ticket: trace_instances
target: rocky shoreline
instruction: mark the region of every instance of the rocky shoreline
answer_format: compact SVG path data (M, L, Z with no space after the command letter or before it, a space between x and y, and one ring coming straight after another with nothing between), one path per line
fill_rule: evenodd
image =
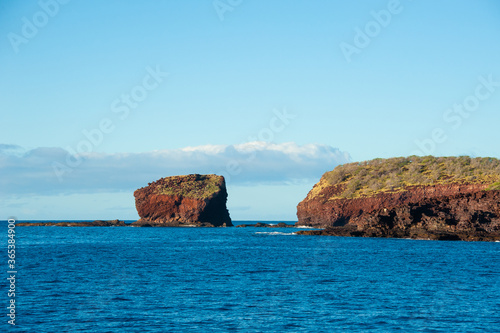
M260 222L259 223L253 224L243 224L237 225L234 227L243 228L249 227L268 228L296 228L297 226L289 224L282 222L275 224L271 224Z
M379 159L339 166L332 171L325 173L320 180L297 206L297 223L290 225L283 222L272 224L263 222L236 225L239 228L314 228L323 230L304 230L296 233L303 235L322 235L352 237L372 237L477 241L500 241L500 161L492 158L446 157L422 157L413 156L405 158ZM21 226L102 227L233 227L226 204L228 196L224 176L191 174L183 176L174 176L162 178L134 192L136 207L140 220L128 224L119 220L98 220L91 222L55 222L17 223Z
M500 232L490 232L475 230L467 230L456 232L452 232L444 230L427 230L423 228L397 229L382 231L376 228L363 230L359 230L354 226L345 226L343 227L330 227L320 230L306 230L298 231L297 234L302 235L325 236L354 237L385 238L397 238L421 240L472 241L479 241L500 242Z
M49 222L20 222L15 225L18 226L47 226L70 227L178 227L182 228L195 227L200 227L213 228L214 224L208 223L189 224L181 223L153 223L140 220L130 223L125 223L124 221L118 220L100 220L80 222L69 221ZM236 225L237 228L246 228L250 227L261 228L297 228L297 226L293 224L289 224L282 222L274 224L259 222L254 224L244 224Z
M57 222L32 222L34 223L26 222L22 222L16 223L16 226L26 226L30 227L37 226L47 226L70 227L121 227L130 226L130 224L126 224L124 221L116 219L118 220L97 220L90 222L76 222L72 221L64 222L65 221Z
M412 157L384 160L376 160L339 167L325 174L297 207L298 224L321 228L325 230L303 231L298 233L305 235L323 235L357 237L383 237L442 240L495 241L500 240L500 194L498 178L500 180L500 161L493 159ZM406 185L407 180L424 179L421 184Z
M478 191L469 193L460 193L453 195L422 198L418 201L404 203L391 206L386 203L394 199L380 198L371 200L385 203L375 209L356 209L345 210L334 215L338 218L332 221L331 216L323 220L333 224L324 226L325 230L302 231L298 234L311 235L322 235L360 237L381 237L444 240L489 241L495 241L500 240L500 191ZM357 200L360 206L367 204Z

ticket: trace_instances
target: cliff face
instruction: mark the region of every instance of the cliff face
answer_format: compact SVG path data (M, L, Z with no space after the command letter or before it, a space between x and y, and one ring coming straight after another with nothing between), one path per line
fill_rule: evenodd
M326 173L297 207L298 225L303 225L327 229L320 231L303 231L302 234L317 234L347 236L428 238L433 239L492 240L500 239L500 191L498 187L498 160L491 159L491 165L474 168L474 160L457 160L464 166L458 167L454 164L458 158L415 158L416 162L410 159L397 159L398 170L392 167L395 159L388 162L391 166L386 168L383 160L371 161ZM423 179L422 184L409 185L407 180ZM428 178L415 174L415 170L425 174ZM431 166L436 160L438 167ZM429 179L432 172L435 178Z
M231 220L226 206L227 194L224 177L213 175L203 175L193 174L184 176L175 176L160 179L134 192L136 208L141 219L134 223L144 225L148 224L163 226L232 226Z
M308 196L297 206L298 225L304 225L316 227L341 226L350 222L352 223L351 219L382 209L386 209L390 210L400 206L419 203L426 199L453 196L460 194L474 193L484 191L489 185L437 185L433 186L416 186L407 188L405 191L394 193L382 193L372 197L346 199L348 198L330 199L333 193L338 192L334 187L328 187L323 189L318 196L312 198Z

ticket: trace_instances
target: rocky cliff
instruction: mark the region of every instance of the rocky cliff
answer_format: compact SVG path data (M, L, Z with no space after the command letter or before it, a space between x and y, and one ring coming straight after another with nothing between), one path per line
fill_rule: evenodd
M382 159L340 166L331 172L326 173L297 207L298 225L304 225L327 229L323 231L304 231L303 234L325 234L346 236L401 237L444 239L489 240L500 239L500 161L492 158L474 159L466 157L451 158L419 157L413 156L408 158Z
M137 225L168 226L233 226L226 206L227 194L224 177L215 175L206 175L192 174L184 176L177 176L162 178L134 192L136 208L141 220L133 223Z

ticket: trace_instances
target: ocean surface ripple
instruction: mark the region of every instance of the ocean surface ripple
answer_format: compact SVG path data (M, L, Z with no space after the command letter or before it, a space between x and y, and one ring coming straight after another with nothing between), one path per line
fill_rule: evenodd
M18 268L16 302L17 307L16 330L22 332L275 332L500 332L500 243L486 243L305 236L293 235L298 229L224 228L113 228L16 227L16 256ZM2 293L8 289L5 279L1 283Z

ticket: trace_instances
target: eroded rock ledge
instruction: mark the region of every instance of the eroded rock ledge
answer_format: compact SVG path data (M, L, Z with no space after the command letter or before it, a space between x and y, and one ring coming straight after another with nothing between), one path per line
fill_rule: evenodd
M448 240L489 241L500 240L500 193L498 180L500 176L500 162L495 159L472 159L465 157L455 158L412 157L398 159L370 161L354 165L349 165L343 169L327 173L299 205L297 209L298 224L325 229L301 231L298 234L368 237L385 237ZM423 179L422 184L408 185L407 180ZM382 184L378 189L376 183L379 179ZM389 168L383 163L390 163ZM375 177L369 173L376 173Z
M233 226L226 206L227 194L224 177L215 175L206 175L192 174L183 176L177 176L162 178L134 192L137 211L140 217L138 221L133 223L134 226L167 226L176 227L185 226L212 227Z
M324 235L362 237L380 237L447 240L486 241L500 241L500 213L499 209L500 197L500 191L482 191L445 197L425 199L417 203L412 203L388 209L386 208L360 214L352 217L347 224L342 225L330 226L323 230L313 230L299 231L298 234L311 235Z

